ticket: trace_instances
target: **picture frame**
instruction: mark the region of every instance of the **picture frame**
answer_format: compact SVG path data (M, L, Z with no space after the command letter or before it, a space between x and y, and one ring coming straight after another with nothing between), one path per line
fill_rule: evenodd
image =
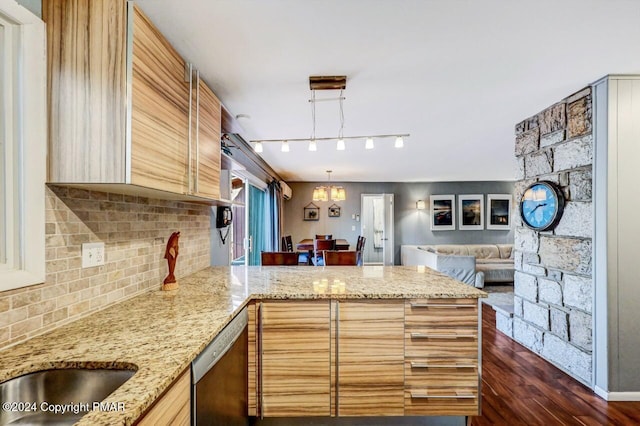
M486 229L491 230L510 230L512 219L511 220L513 198L511 194L487 194L487 222Z
M455 203L455 195L431 195L430 200L431 226L431 231L456 230L455 219L455 212L456 208Z
M460 230L484 230L484 198L482 194L461 194L463 195L458 195L459 225Z
M328 207L328 216L331 217L340 217L341 215L341 210L340 206L334 204Z
M309 203L308 205L303 208L303 220L306 221L319 221L320 212L320 208L316 205L313 203Z

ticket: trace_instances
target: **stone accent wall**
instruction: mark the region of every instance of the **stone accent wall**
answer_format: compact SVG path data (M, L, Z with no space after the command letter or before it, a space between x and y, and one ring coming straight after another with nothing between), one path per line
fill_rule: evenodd
M591 88L586 88L516 125L515 153L518 161L517 181L515 187L516 200L520 199L526 187L535 181L546 180L559 184L565 194L567 200L562 218L554 231L536 232L524 226L518 214L515 224L515 264L513 338L584 383L590 383L592 370L592 243L593 229L592 180L593 145Z
M151 199L140 197L52 186L46 189L46 279L44 284L0 293L0 349L7 347L121 301L148 291L159 289L168 269L164 254L167 240L172 231L180 231L180 250L175 273L178 278L205 268L210 264L210 207L197 204ZM105 266L81 269L81 243L100 241L105 243Z

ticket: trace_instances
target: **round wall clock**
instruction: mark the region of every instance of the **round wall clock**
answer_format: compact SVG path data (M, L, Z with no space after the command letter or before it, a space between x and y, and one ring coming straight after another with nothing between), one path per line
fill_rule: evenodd
M558 224L563 212L565 201L564 194L554 183L545 181L540 181L529 186L525 191L520 202L520 211L522 219L526 226L537 231L544 231L552 229Z

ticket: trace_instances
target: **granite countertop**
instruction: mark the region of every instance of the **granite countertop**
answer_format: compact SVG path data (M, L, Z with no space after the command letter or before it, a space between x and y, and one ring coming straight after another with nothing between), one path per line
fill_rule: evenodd
M283 266L279 267L211 267L179 280L179 289L170 292L152 291L127 300L0 352L0 382L27 373L45 369L71 367L113 368L134 366L137 370L134 376L109 396L104 402L124 403L125 411L89 412L78 424L104 425L133 424L184 370L188 368L191 362L250 299L262 299L447 298L454 297L477 298L486 297L486 293L425 267L394 266L334 267Z

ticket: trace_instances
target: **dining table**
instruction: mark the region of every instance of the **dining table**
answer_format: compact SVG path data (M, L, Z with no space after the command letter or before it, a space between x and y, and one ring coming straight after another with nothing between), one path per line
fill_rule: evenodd
M299 251L314 251L314 239L303 239L297 243L296 248ZM336 239L336 250L349 250L349 242L345 239Z

